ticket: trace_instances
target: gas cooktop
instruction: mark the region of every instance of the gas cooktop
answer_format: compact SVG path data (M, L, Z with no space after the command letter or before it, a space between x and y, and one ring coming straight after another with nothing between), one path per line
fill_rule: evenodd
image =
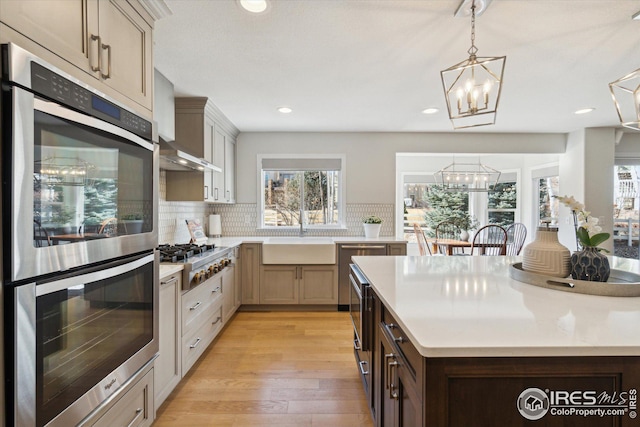
M191 258L195 256L215 252L216 247L213 244L209 245L199 245L188 243L186 244L180 244L174 245L164 244L159 246L158 249L160 253L160 261L168 263L186 262Z
M184 265L182 286L184 290L188 290L197 285L213 277L220 272L226 267L234 263L235 259L232 248L226 247L219 247L212 245L178 244L180 245L160 245L158 249L160 253L160 262L165 263L178 263Z

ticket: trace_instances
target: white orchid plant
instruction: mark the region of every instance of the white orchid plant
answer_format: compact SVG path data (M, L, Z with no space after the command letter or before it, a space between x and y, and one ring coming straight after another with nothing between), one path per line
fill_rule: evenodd
M576 227L576 236L582 247L592 247L600 251L610 252L597 246L609 239L610 233L602 232L602 228L598 225L599 219L591 215L591 212L585 210L585 206L579 202L572 196L554 196L563 204L572 210Z

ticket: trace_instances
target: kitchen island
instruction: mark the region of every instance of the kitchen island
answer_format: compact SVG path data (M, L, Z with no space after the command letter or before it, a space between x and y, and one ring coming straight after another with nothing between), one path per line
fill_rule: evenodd
M373 291L372 357L370 382L373 386L372 411L378 426L515 426L531 424L549 426L628 426L640 424L636 417L637 391L640 387L640 298L599 297L545 289L519 282L509 278L509 265L520 260L516 257L478 257L354 257L354 261L367 278ZM611 257L612 268L640 273L640 261ZM585 416L569 415L597 409L619 411L619 416Z

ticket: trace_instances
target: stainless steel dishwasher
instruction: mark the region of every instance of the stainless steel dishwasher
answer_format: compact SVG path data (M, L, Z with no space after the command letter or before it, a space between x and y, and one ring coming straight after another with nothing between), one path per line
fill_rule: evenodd
M350 243L338 244L339 279L338 286L338 311L348 311L350 302L350 283L349 278L351 259L354 256L382 256L387 255L387 245L383 243L376 244Z

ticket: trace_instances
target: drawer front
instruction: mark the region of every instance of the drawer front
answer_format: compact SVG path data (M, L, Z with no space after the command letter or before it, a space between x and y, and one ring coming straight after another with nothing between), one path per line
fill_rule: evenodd
M383 308L383 320L382 320L384 328L401 354L403 355L407 362L407 367L415 378L421 371L422 361L422 357L410 341L408 337L400 327L397 322L387 310Z
M188 371L208 347L221 329L223 324L222 319L222 303L216 303L213 307L213 313L201 323L194 325L195 329L183 337L182 342L182 376L184 377Z
M211 316L211 308L212 304L219 302L222 296L222 276L218 274L204 283L196 287L183 295L182 300L182 328L183 336L193 329L195 324L202 320Z
M92 427L101 427L124 426L130 427L147 426L151 425L153 418L153 408L152 404L153 398L153 368L116 402L114 406L107 411Z

